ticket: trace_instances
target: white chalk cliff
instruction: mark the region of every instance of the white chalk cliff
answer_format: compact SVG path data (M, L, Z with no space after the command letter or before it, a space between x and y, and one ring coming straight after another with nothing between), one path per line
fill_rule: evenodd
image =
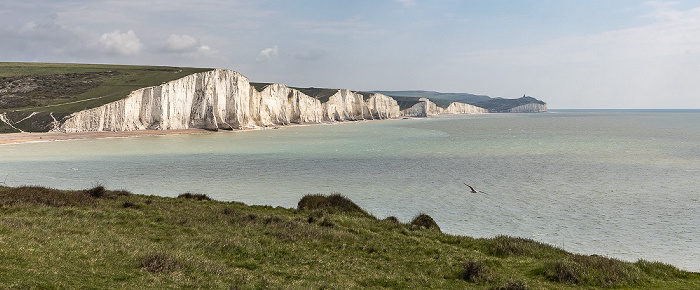
M156 86L139 89L130 93L126 98L94 108L73 113L55 125L52 131L71 132L100 131L127 131L151 129L158 130L185 129L194 128L216 130L264 127L297 123L315 123L358 120L389 119L404 116L422 117L440 114L460 114L487 113L486 109L463 103L452 103L446 108L442 108L425 98L406 110L400 111L397 101L391 97L377 93L363 94L342 89L331 95L325 103L300 91L281 84L267 85L261 92L252 86L246 77L234 71L217 69L210 71L194 74Z
M400 116L399 106L393 98L380 94L371 94L367 96L347 90L339 90L324 103L299 91L280 84L269 85L259 92L249 82L247 78L234 71L218 69L195 74L157 86L140 89L132 92L124 99L72 114L57 126L53 131L73 132L96 131L125 131L151 129L161 130L198 128L207 129L227 129L250 128L299 123L313 123L354 120L395 118Z
M504 112L511 113L534 113L547 112L547 106L546 104L534 103L530 103L512 108Z
M446 108L439 107L433 102L426 98L420 98L418 103L409 108L402 111L401 114L405 116L421 117L425 117L433 115L446 114L472 114L487 113L489 110L483 108L464 103L457 102L453 102Z

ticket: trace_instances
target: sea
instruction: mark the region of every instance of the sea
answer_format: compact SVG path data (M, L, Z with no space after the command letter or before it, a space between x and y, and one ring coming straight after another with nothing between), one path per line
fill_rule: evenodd
M303 195L341 193L378 218L393 216L406 223L421 212L432 216L445 233L482 238L504 235L522 237L544 242L576 253L601 255L628 261L646 260L666 263L700 273L700 110L554 110L547 113L529 114L477 114L281 127L277 129L160 136L63 141L0 145L0 180L11 186L38 185L62 189L81 189L102 185L110 189L122 189L138 194L174 197L185 192L205 194L216 200L294 208ZM481 192L472 194L466 183Z

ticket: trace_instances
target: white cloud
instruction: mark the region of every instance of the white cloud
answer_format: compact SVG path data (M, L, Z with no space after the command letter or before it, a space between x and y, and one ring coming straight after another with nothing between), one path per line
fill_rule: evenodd
M166 41L162 44L160 48L160 52L171 53L183 55L196 56L202 54L207 54L214 53L208 45L201 44L201 42L195 38L191 36L187 35L179 35L171 34Z
M197 52L200 52L207 53L211 51L210 47L207 45L202 45L197 48Z
M188 35L179 35L171 34L168 38L163 46L163 50L167 52L172 52L176 53L189 52L196 51L199 45L199 41L193 37Z
M271 48L266 48L261 51L256 59L259 61L263 61L272 59L277 57L278 55L278 48L276 45Z
M416 5L416 1L414 0L394 0L397 2L407 7L415 6Z
M143 46L140 40L136 35L133 30L129 30L125 33L123 33L119 30L114 30L114 31L102 34L98 42L98 46L104 50L104 52L127 56L130 55L135 55L140 53Z

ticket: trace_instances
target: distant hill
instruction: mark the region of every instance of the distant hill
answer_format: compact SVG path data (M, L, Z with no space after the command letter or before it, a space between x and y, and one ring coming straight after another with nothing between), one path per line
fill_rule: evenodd
M527 96L515 99L494 98L484 95L477 95L466 93L443 93L432 91L412 90L414 91L372 91L393 97L398 101L401 97L405 104L412 102L417 102L418 98L427 98L434 102L439 106L448 106L450 102L458 102L470 104L479 107L487 109L491 112L505 112L516 107L532 103L541 104L546 104L543 101Z

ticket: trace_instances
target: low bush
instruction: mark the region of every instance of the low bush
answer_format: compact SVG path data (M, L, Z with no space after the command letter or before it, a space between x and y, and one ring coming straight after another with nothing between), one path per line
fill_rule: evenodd
M348 213L368 217L373 217L356 204L346 197L338 193L335 193L327 196L319 194L305 195L298 203L297 210L318 210L333 213Z
M433 218L426 214L420 214L414 218L411 222L410 224L414 226L429 229L436 229L440 232L440 228L437 224L433 219Z
M466 281L474 283L485 282L489 282L493 280L493 271L482 262L480 261L470 260L465 262L462 273L460 274L460 278Z
M140 267L149 272L154 273L168 273L176 270L182 267L180 263L179 263L173 258L166 254L162 253L158 253L154 254L151 254L143 258Z
M105 189L103 186L99 186L99 185L87 190L86 189L86 193L92 197L95 198L99 198L104 196L105 194Z
M400 222L397 217L393 216L389 216L384 219L384 221L385 221L393 223L400 223Z
M204 194L199 194L187 193L183 193L185 194L181 194L176 198L192 199L200 201L211 201L212 199L206 195Z

